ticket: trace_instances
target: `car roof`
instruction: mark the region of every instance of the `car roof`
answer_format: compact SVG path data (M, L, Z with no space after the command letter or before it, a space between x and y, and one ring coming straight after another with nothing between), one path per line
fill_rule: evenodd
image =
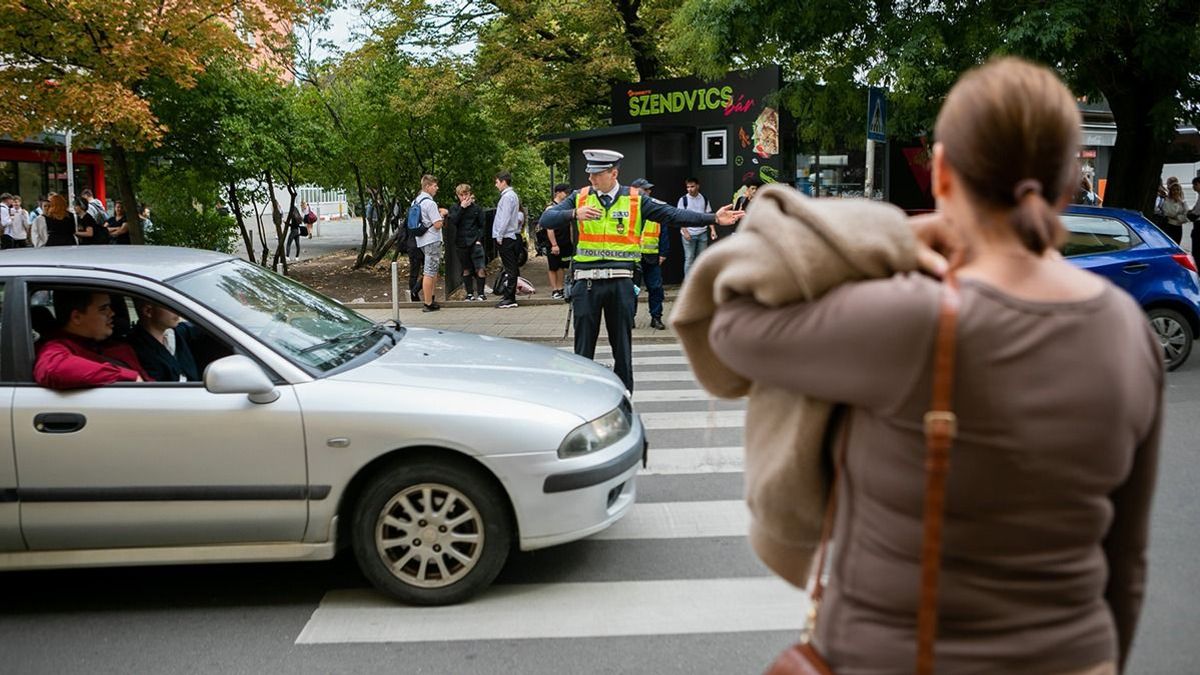
M1143 216L1137 210L1122 208L1073 204L1068 206L1065 212L1069 214L1106 216L1116 218L1123 220L1128 220L1131 216L1135 216L1139 219Z
M234 255L186 248L124 245L90 245L53 247L10 249L0 253L0 270L10 267L31 267L99 270L131 274L162 281L228 260L235 259Z

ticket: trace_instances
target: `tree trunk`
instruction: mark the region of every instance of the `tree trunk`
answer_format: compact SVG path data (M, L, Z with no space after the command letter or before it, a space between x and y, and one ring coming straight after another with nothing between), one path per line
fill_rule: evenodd
M285 242L285 238L282 225L282 216L277 198L275 192L272 173L268 170L265 175L269 197L272 208L272 218L277 238L276 246L271 267L273 271L277 271L279 268ZM284 272L286 275L286 261L283 261Z
M253 240L245 224L243 215L238 197L236 185L233 181L228 182L229 200L229 204L235 216L237 224L245 245L248 258L251 263L255 262L253 246Z
M361 173L357 165L355 163L353 167L356 181L356 185L361 213L359 214L362 222L362 239L357 256L354 269L362 267L367 248L369 228L366 216L366 205L364 188Z
M1152 214L1163 165L1169 145L1175 132L1174 123L1156 123L1151 112L1151 107L1157 98L1136 90L1121 95L1114 92L1107 97L1117 129L1117 138L1108 170L1104 201L1105 206L1133 209L1146 214Z
M115 140L110 140L109 146L112 160L117 173L118 187L126 216L128 230L132 244L141 245L145 243L144 234L140 217L141 213L134 188L131 169L128 157L122 145Z

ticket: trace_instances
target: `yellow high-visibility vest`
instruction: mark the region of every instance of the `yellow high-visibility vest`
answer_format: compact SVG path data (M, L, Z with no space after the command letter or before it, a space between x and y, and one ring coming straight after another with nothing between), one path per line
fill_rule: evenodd
M640 211L640 195L637 188L622 189L610 207L605 209L597 196L586 187L579 190L576 200L576 209L590 206L601 211L603 215L599 219L588 221L576 221L579 234L574 261L579 262L611 261L632 262L640 260L642 249L643 223Z

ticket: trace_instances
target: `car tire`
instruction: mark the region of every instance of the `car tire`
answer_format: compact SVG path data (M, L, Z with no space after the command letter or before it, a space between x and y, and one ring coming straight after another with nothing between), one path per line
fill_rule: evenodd
M377 589L401 601L412 605L445 605L463 602L489 586L501 570L509 554L513 533L506 500L497 487L477 470L455 463L424 460L418 462L394 464L380 472L367 484L357 503L352 520L352 546L360 569Z
M1190 325L1180 313L1174 310L1165 308L1154 308L1147 313L1153 330L1164 352L1164 363L1167 370L1172 371L1180 367L1188 358L1193 345L1193 337Z

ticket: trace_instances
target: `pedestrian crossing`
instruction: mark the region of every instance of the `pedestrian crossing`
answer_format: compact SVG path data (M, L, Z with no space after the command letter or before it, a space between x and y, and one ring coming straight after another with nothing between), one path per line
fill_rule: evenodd
M649 462L638 477L639 500L618 523L584 540L515 557L493 587L478 598L458 607L420 608L398 605L369 588L329 590L295 640L296 644L395 643L431 645L489 640L513 640L516 664L523 644L534 654L546 640L569 638L616 638L653 637L657 640L685 640L687 635L770 634L781 647L794 638L807 613L804 593L775 577L755 559L746 540L750 516L742 496L744 401L722 401L703 391L695 381L678 344L634 344L635 403L650 440Z

